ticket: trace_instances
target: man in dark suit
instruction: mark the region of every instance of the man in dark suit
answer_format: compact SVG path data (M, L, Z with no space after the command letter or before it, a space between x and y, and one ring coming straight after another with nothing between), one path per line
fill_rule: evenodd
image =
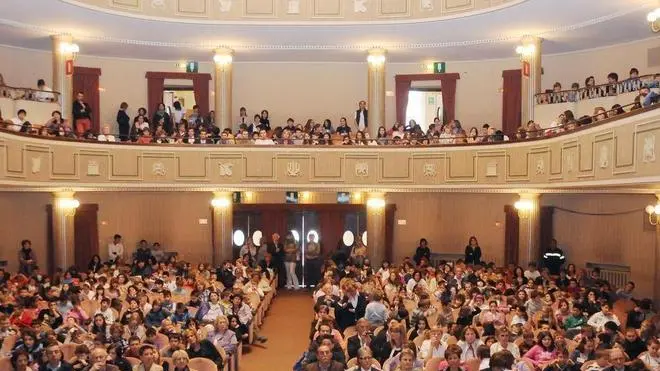
M273 264L277 267L278 275L278 288L283 288L286 284L286 276L284 266L284 247L280 240L280 235L277 233L273 233L271 242L267 243L267 252L270 253L273 259Z
M63 360L63 354L58 343L56 342L51 342L46 346L45 350L47 358L47 361L39 367L39 371L73 371L72 366L67 362Z
M604 371L628 371L632 369L629 365L626 365L626 357L624 352L620 349L612 349L610 353L610 358L609 358L611 366L604 369Z
M370 327L369 322L364 318L360 318L357 322L356 326L357 334L348 338L347 341L347 348L348 358L351 359L359 356L360 350L364 348L369 349L372 338L370 331ZM369 357L372 358L371 352L369 352Z
M366 107L367 103L363 100L359 102L359 106L358 110L356 110L355 120L355 124L359 131L365 131L368 127L368 111Z
M325 345L320 345L317 350L317 361L309 364L305 367L305 371L343 371L344 369L342 363L333 360L332 357L333 353L329 346Z
M358 319L364 317L366 310L367 300L365 296L357 291L355 284L350 282L345 285L344 290L345 295L339 303L339 310L336 314L339 329L342 331L348 327L356 324Z

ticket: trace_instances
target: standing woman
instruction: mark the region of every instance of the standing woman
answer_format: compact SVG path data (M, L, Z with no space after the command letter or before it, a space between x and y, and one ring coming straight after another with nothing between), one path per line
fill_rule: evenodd
M265 109L261 111L260 121L261 129L262 130L270 131L271 129L269 117L269 112Z
M158 122L163 118L163 127L166 132L170 135L173 133L174 129L171 118L166 109L166 106L162 102L158 104L154 113L152 122L154 123L154 127L151 129L155 129L158 125Z
M426 258L428 264L429 262L430 264L430 248L428 247L428 243L426 239L422 238L420 240L413 259L417 265L420 265L422 258Z
M183 118L186 112L179 101L175 101L174 103L173 101L173 107L174 109L171 114L172 114L172 120L174 124L174 126L178 126Z
M287 279L286 284L286 288L293 289L299 289L299 282L296 273L297 258L298 252L298 248L295 240L292 233L289 232L285 238L284 247L284 262L286 270L286 275Z
M468 244L465 248L465 263L468 264L476 265L481 263L481 258L482 254L481 249L475 236L471 236Z
M315 287L319 283L320 279L322 261L321 256L321 251L319 243L314 240L314 236L308 234L308 241L306 246L305 257L305 262L307 267L305 272L306 278L306 284Z

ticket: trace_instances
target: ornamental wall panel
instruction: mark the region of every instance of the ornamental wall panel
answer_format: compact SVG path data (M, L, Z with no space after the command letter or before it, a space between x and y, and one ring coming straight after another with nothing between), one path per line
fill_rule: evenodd
M343 16L343 4L342 0L313 0L313 16L316 18L322 18L327 17L338 18Z
M379 16L386 17L405 17L410 15L411 8L410 4L411 0L380 0L379 5Z
M245 0L244 16L249 17L274 17L278 14L276 12L277 6L274 0Z
M111 7L126 8L134 10L138 10L141 9L141 0L110 0Z
M535 188L542 189L655 184L660 182L660 154L655 153L657 142L660 137L660 109L641 113L563 135L525 142L441 147L253 146L149 145L79 142L29 136L0 130L0 188L4 190L23 189L47 191L65 188L100 190L122 189L127 190L192 189L206 190L219 188L277 190L294 186L306 191L325 190L380 190L386 192L428 190L458 191L474 188L495 190Z
M210 0L176 0L177 4L177 13L181 15L197 17L206 17L209 15L210 3L209 5Z

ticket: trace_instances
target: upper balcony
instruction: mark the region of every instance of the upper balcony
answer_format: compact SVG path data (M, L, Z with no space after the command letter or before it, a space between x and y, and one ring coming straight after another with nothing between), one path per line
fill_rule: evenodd
M6 190L60 190L64 188L75 190L206 190L229 189L268 190L287 189L326 190L439 191L492 191L513 192L527 190L547 192L582 189L618 192L645 191L660 180L660 162L656 158L656 141L660 136L660 105L654 105L555 136L516 142L438 146L399 147L395 146L284 146L137 144L87 142L32 136L5 131L0 132L0 186Z

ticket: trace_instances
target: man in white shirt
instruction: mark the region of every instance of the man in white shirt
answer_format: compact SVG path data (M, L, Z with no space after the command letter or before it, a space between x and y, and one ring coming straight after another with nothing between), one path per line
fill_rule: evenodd
M102 128L102 134L100 134L97 138L98 141L113 142L117 141L114 135L110 134L110 129L108 125L104 125Z
M618 326L620 326L620 322L616 315L611 312L610 304L604 302L601 306L601 311L594 314L588 320L587 324L595 328L596 331L599 332L603 331L604 325L608 322L614 322Z
M39 91L37 91L34 95L34 97L37 101L42 102L53 102L55 101L55 97L53 93L52 94L52 89L48 87L43 79L39 79L37 83L37 87Z
M533 281L537 278L541 276L541 274L538 270L535 263L531 262L528 266L528 269L524 271L524 277L528 279Z
M520 359L520 352L518 346L512 342L509 342L509 333L506 328L502 328L497 331L497 342L493 343L490 348L490 355L494 354L500 351L507 350L513 355L515 359Z
M24 109L20 109L17 113L17 116L11 119L11 125L9 125L8 129L18 132L20 131L23 125L26 121L26 117L27 113Z
M109 263L113 264L121 262L123 259L124 247L122 241L122 236L116 233L113 238L113 242L108 244L108 249Z
M423 361L433 358L444 358L447 346L441 342L441 340L443 333L441 328L436 326L431 328L430 333L430 339L425 340L423 341L418 354L418 358Z
M368 111L366 107L367 102L363 100L359 102L359 107L357 111L356 112L355 121L356 127L357 127L359 131L364 131L367 129L368 125Z
M101 305L99 309L94 313L94 315L99 314L103 315L108 326L112 325L115 321L115 317L114 313L110 307L110 299L104 297L101 301Z

